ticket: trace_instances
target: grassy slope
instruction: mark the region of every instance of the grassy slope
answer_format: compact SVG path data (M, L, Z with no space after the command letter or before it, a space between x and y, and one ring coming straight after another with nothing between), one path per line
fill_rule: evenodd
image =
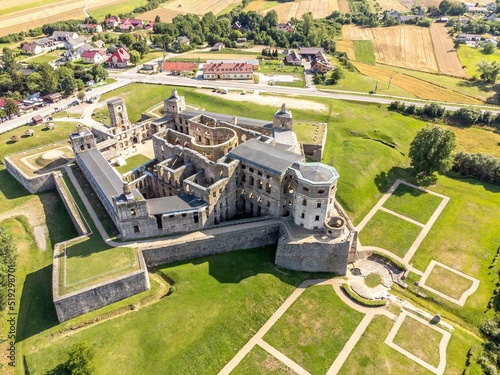
M460 60L463 65L466 66L467 73L470 77L479 76L479 73L477 69L477 65L480 61L485 60L489 62L499 61L500 57L500 52L497 48L494 53L490 55L483 53L481 49L477 49L469 46L461 45L457 52Z
M352 334L363 317L363 314L353 310L343 303L331 287L331 285L310 287L295 301L264 337L264 340L290 358L312 374L325 374Z
M88 340L96 349L97 374L119 373L123 374L156 373L160 368L164 374L202 374L215 373L221 369L261 326L300 282L311 275L279 270L274 266L274 250L269 248L217 255L165 267L161 270L175 283L175 292L151 306L131 314L119 317L56 341L49 347L28 355L27 360L32 374L40 374L55 367L63 361L71 344L80 340Z
M455 299L459 300L463 293L469 289L472 285L472 281L463 277L458 274L440 266L436 265L427 279L425 283L426 285L443 293Z
M355 40L353 42L354 50L356 61L371 65L375 65L375 59L373 46L372 41L368 40Z

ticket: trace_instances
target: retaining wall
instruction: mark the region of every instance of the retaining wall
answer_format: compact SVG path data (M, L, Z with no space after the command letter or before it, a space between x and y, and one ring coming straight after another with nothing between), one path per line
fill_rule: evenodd
M91 233L90 227L84 222L84 218L76 205L76 203L70 193L66 190L64 181L61 177L54 173L54 183L57 191L77 231L80 236Z
M50 190L55 188L55 183L51 172L48 173L30 177L28 176L11 161L9 157L5 157L5 162L8 172L24 187L31 193L34 194Z

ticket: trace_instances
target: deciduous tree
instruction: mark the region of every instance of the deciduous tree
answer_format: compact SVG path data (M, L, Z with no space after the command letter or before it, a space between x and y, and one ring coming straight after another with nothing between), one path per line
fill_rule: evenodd
M410 163L417 173L430 174L435 172L444 173L448 171L451 167L453 162L452 153L456 145L455 140L455 132L435 126L428 126L419 131L410 145L409 155L410 159Z

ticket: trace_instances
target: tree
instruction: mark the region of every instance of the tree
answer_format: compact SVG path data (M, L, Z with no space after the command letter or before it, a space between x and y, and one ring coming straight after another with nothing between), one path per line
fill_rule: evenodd
M85 93L82 89L82 91L79 91L77 95L77 98L81 101L83 101L85 97Z
M74 91L78 89L78 86L76 81L73 76L65 76L65 77L61 79L60 83L62 91L65 96L69 96L73 94Z
M135 50L139 53L141 58L142 58L148 53L150 48L147 42L146 38L139 36L135 39L137 40L132 44L131 49Z
M45 62L39 65L38 71L42 77L43 86L42 88L42 92L47 93L53 93L58 90L59 86L58 78L52 66Z
M491 63L486 62L488 61L483 60L476 65L481 73L481 79L487 82L491 83L495 83L497 77L500 72L500 64L498 61L494 61Z
M134 43L134 39L132 35L127 33L122 33L121 35L120 33L119 39L118 37L120 43L128 47L129 47Z
M16 103L14 99L10 98L7 98L5 101L4 111L9 117L13 115L17 114L20 112L19 108Z
M495 50L495 45L493 43L489 42L490 43L485 44L483 50L484 53L487 54L493 54Z
M103 66L99 64L96 64L92 66L91 70L90 70L93 77L95 81L107 79L108 73L108 72Z
M440 118L444 115L445 111L445 108L433 102L433 103L424 106L423 113L427 116L431 118Z
M139 62L141 57L140 56L139 52L135 51L136 50L131 50L129 54L130 54L130 62L136 67Z
M340 66L333 70L333 71L331 74L330 79L332 83L333 84L337 84L340 80L340 79L344 78L344 74L343 70Z
M161 19L159 15L156 15L155 19L154 20L155 23L157 23L161 22Z
M93 373L95 364L94 365L95 352L93 348L91 347L87 341L83 341L76 344L71 347L68 360L66 363L66 366L69 371L71 375L89 375Z
M440 127L432 126L428 126L419 131L411 143L409 153L410 163L417 173L427 174L431 174L435 172L444 173L448 171L451 167L453 162L452 153L456 145L455 141L456 137L454 132Z

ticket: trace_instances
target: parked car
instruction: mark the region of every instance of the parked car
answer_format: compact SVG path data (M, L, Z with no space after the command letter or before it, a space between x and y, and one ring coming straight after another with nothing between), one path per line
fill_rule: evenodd
M78 105L81 103L77 100L74 101L69 105L74 106Z
M86 90L86 92L88 92L92 91L92 88L90 87L89 86Z

